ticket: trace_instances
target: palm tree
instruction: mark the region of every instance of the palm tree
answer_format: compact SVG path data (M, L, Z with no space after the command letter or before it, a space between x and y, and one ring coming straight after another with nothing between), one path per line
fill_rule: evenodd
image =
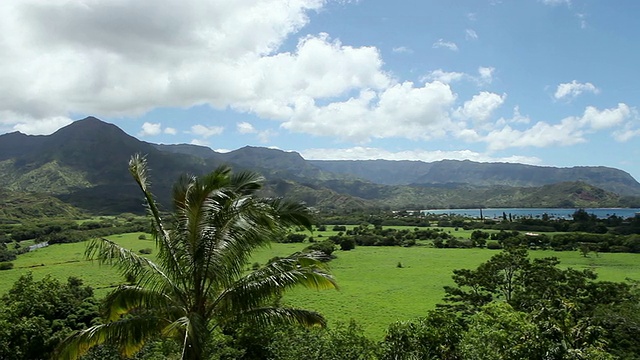
M145 196L158 250L156 263L105 239L93 240L87 248L86 255L91 258L96 257L100 262L115 265L125 275L136 279L135 283L121 286L105 298L105 323L91 327L67 339L58 354L60 359L76 359L93 346L107 342L117 345L123 355L135 354L143 345L145 340L155 336L173 337L182 345L182 359L206 359L214 332L238 322L250 322L258 326L280 322L296 323L308 326L325 324L323 317L315 312L298 309L273 306L274 299L287 289L300 285L316 289L338 288L323 263L311 255L297 254L271 262L252 272L247 272L246 268L253 250L265 246L290 225L312 227L307 207L300 204L276 199L266 199L255 196L256 191L261 188L263 177L251 172L232 174L229 167L221 166L211 173L201 177L183 177L175 184L173 192L173 218L165 224L148 185L146 158L136 154L129 162L129 170Z

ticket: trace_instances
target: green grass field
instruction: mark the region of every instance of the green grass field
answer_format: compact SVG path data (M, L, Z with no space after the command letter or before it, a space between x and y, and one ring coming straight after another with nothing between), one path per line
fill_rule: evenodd
M474 268L498 252L494 250L480 249L439 249L423 246L409 248L393 247L358 247L351 251L336 251L337 258L329 264L340 287L339 291L320 291L297 289L285 297L284 303L322 312L330 323L343 322L355 319L372 338L381 339L389 323L399 320L406 320L423 315L441 301L443 294L443 286L453 284L451 277L453 269ZM95 288L97 296L104 296L110 288L122 282L121 276L113 269L84 259L85 243L54 245L19 256L14 262L15 269L0 272L0 293L6 292L18 277L31 270L36 280L50 274L54 277L63 280L70 276L76 276L84 279L85 283ZM586 259L577 252L530 251L532 257L557 256L562 266L580 269L591 268L599 274L601 280L622 281L628 278L640 281L640 254L592 254ZM301 249L308 244L273 244L270 248L261 249L255 253L254 260L262 264L274 256L285 256ZM139 232L108 237L124 246L135 251L153 246L153 240L138 240Z

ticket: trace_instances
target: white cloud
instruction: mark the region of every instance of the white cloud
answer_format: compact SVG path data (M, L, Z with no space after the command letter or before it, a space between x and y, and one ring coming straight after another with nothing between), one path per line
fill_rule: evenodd
M190 133L196 135L197 135L203 138L208 138L212 136L221 134L224 130L224 128L220 126L207 126L199 124L197 125L192 125Z
M145 122L142 126L142 131L138 133L138 136L153 136L158 135L162 133L162 127L160 123L153 123Z
M569 118L558 124L551 124L544 122L539 122L530 128L525 130L517 130L508 125L499 130L495 130L486 135L483 139L487 144L489 150L499 150L516 147L532 147L567 146L585 142L584 133L577 122Z
M571 0L539 0L546 5L548 5L555 6L564 4L568 6L571 5Z
M247 134L254 133L257 131L256 130L253 125L247 122L239 122L241 123L237 123L237 131L242 134Z
M495 68L491 67L482 67L482 66L478 68L478 71L479 77L478 82L481 84L491 84L493 80L493 74L495 70Z
M194 139L192 140L191 140L190 144L195 145L203 146L207 146L209 145L208 142L201 139Z
M468 40L477 40L478 38L478 36L475 30L471 29L466 29L465 34L465 38Z
M434 48L444 48L448 49L452 51L458 51L458 46L453 42L444 41L443 39L439 39L439 40L435 42L432 46Z
M177 129L171 127L167 127L163 129L161 123L154 123L146 122L142 125L142 129L137 135L141 137L148 136L155 136L163 133L167 135L175 135L178 133Z
M613 133L614 139L619 142L626 142L635 137L640 136L640 129L624 128L625 129L618 130Z
M66 117L62 116L55 116L42 119L25 119L17 123L13 127L13 129L22 133L30 135L47 135L51 134L62 127L71 124L72 120Z
M295 104L295 115L281 126L290 130L317 135L325 135L358 142L366 142L372 138L403 137L413 139L426 139L444 135L452 125L449 119L448 111L456 97L447 84L435 81L418 88L411 82L400 83L379 92L368 90L363 91L357 96L341 102L335 102L319 107L311 98L301 99Z
M588 141L586 135L595 131L624 125L625 129L615 131L612 135L619 141L625 141L636 135L637 130L634 130L631 121L637 115L635 110L622 103L614 108L600 110L591 106L587 107L581 117L574 116L565 118L555 125L545 122L538 122L528 129L519 130L507 125L500 129L494 130L485 135L477 133L474 139L468 135L467 140L487 142L489 150L499 150L516 147L534 147L567 146Z
M489 119L495 110L499 108L504 102L506 98L506 94L500 95L484 91L478 94L473 96L471 100L466 101L463 106L457 109L454 113L457 117L466 120L471 120L479 122L483 122Z
M304 150L300 152L303 157L308 160L374 160L378 159L391 160L409 160L429 162L437 161L446 159L453 160L468 160L480 162L508 162L534 164L538 164L542 161L537 157L521 156L516 155L507 157L498 157L469 150L465 150L443 151L439 150L435 151L419 150L420 149L394 152L379 148L368 147L338 148L320 148Z
M599 130L612 127L617 126L628 120L632 112L628 105L620 102L616 108L600 110L592 106L588 106L585 110L583 116L579 119L580 123L594 130Z
M391 50L395 53L401 53L412 54L413 52L413 50L407 47L403 46L398 46L400 47L395 47Z
M273 137L278 135L277 131L269 130L270 129L258 132L258 140L262 143L268 143L271 139Z
M215 1L197 0L186 2L171 0L160 6L152 0L122 0L115 2L86 2L54 0L44 2L15 0L5 0L0 3L0 31L7 35L0 44L0 78L5 96L0 99L0 111L9 111L38 120L77 113L92 114L99 116L127 116L138 115L157 107L186 107L205 104L221 107L242 103L253 95L260 98L271 90L260 81L261 75L271 73L271 77L291 78L291 84L305 79L289 72L287 57L295 57L304 52L302 48L294 54L275 52L285 39L308 23L307 13L322 8L325 0L295 0L276 2L268 0L241 1ZM368 85L380 78L372 77L362 81L368 68L363 63L374 50L367 48L339 48L318 39L319 44L330 50L318 63L337 52L336 61L341 61L340 54L352 59L356 66L363 65L360 73L354 70L350 86ZM346 63L332 63L337 69L320 87L352 70ZM269 67L256 68L256 62L271 60ZM304 89L290 87L282 90L290 95ZM329 91L346 91L344 81ZM255 72L245 75L244 71L248 64ZM308 48L314 41L304 41Z
M555 93L554 97L559 100L568 98L569 100L575 98L584 92L588 92L598 94L600 90L591 83L580 83L574 80L569 83L563 83L559 84Z
M437 69L430 72L421 78L422 81L439 81L447 84L463 80L475 82L479 86L483 86L491 84L493 80L493 75L496 69L492 67L482 67L478 67L478 75L474 75L461 72L448 72L441 69Z
M447 72L441 69L435 70L430 72L430 73L423 77L422 81L439 81L446 84L461 80L468 76L464 73L458 72Z

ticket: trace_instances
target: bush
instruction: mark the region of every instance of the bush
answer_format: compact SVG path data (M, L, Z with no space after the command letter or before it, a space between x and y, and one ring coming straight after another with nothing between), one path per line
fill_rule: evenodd
M308 237L304 234L294 233L290 233L281 241L284 243L302 243Z
M332 254L335 249L335 243L329 240L324 240L326 241L315 243L305 248L304 251L309 252L317 251L321 253L325 258L327 261L335 257Z
M345 237L340 243L340 249L344 251L347 251L351 250L355 248L356 244L355 240L351 237Z
M143 248L145 249L140 249L139 252L141 254L150 254L152 253L152 249L150 248Z
M142 234L138 236L138 239L141 240L145 240L147 239L145 234Z
M501 247L499 243L494 241L488 241L486 245L487 249L495 250L500 249L501 249Z
M1 263L0 264L0 270L8 270L13 269L14 265L12 262L3 262Z

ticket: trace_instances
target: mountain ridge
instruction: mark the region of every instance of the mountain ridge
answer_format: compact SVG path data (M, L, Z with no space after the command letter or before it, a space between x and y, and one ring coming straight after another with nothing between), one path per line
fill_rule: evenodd
M146 142L129 135L116 126L92 117L74 122L48 136L35 136L13 133L0 135L0 187L14 191L37 191L52 194L64 201L87 210L102 213L140 211L142 201L139 192L128 173L127 162L134 153L144 153L148 160L154 189L159 201L167 206L172 183L182 174L203 174L222 164L229 164L236 170L251 170L261 172L268 179L263 193L275 196L291 196L315 206L331 208L337 206L357 208L394 206L458 207L471 204L482 206L493 204L503 206L533 203L543 205L533 198L526 200L531 193L543 199L541 191L546 191L578 206L626 206L634 201L625 198L640 195L640 183L622 170L604 167L559 168L507 163L478 163L470 161L445 160L437 162L373 160L327 161L305 159L298 153L260 147L247 146L227 153L218 153L207 147L185 144L165 145ZM558 204L558 199L548 199L547 204ZM573 181L574 186L556 185ZM566 193L555 191L562 188Z

